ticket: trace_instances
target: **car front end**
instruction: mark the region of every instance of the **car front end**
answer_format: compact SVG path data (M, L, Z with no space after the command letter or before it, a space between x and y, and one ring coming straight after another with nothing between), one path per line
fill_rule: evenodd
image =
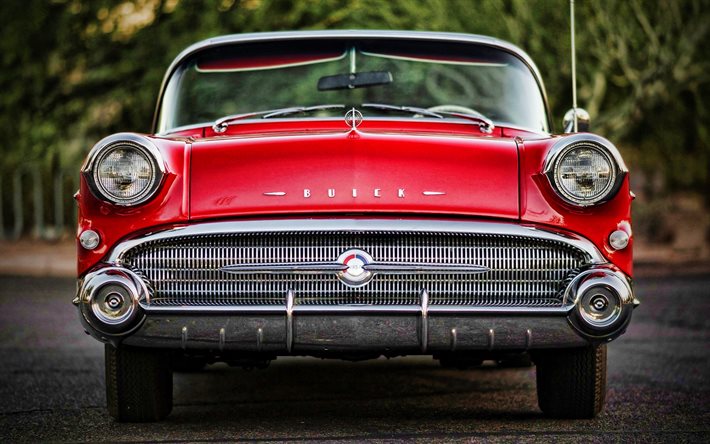
M158 420L169 413L171 367L163 363L183 359L201 362L265 363L280 356L299 355L354 359L430 354L444 362L465 362L531 355L537 366L541 409L552 416L590 417L603 406L602 372L606 372L605 344L624 333L637 302L632 291L632 238L628 171L617 149L607 139L584 133L551 136L544 89L533 63L522 51L500 40L459 34L339 31L329 32L252 34L211 39L187 49L169 69L160 96L153 135L119 133L97 143L84 164L79 194L78 263L79 284L76 302L85 331L106 344L109 409L118 420ZM131 361L151 368L156 379L127 396L115 381L130 375ZM158 402L135 394L147 390L160 393ZM584 366L580 377L569 377L570 366Z

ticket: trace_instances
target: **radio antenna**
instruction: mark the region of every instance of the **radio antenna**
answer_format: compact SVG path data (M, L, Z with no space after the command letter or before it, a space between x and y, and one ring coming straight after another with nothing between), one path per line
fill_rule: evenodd
M570 0L570 12L571 34L571 65L572 87L573 125L573 131L578 133L577 99L576 82L576 62L575 39L575 23L574 4L574 0Z

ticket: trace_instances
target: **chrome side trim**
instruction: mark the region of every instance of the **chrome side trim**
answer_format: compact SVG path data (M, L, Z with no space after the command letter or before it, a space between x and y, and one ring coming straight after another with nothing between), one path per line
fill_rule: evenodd
M543 239L565 243L584 251L590 258L590 264L602 264L607 262L593 243L586 239L574 234L536 226L502 222L427 220L389 219L276 219L272 220L217 222L199 223L160 230L117 244L111 251L106 262L114 264L122 264L124 256L128 250L144 243L164 239L209 234L226 233L263 233L267 232L288 233L330 231L355 232L379 232L408 233L427 232L495 234L517 236L535 239Z

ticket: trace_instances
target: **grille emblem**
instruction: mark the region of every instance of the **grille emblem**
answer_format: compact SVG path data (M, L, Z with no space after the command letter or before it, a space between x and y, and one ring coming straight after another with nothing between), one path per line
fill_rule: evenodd
M338 278L346 285L352 287L357 287L365 285L372 279L373 273L365 268L374 261L372 257L364 251L357 249L350 249L341 254L337 260L337 262L342 264L348 268L338 273Z

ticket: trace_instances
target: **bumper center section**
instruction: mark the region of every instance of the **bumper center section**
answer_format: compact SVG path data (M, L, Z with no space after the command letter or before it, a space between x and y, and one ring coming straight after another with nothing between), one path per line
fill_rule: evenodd
M161 314L149 316L139 330L122 341L127 345L200 351L215 353L233 351L249 353L290 354L354 353L359 352L377 353L387 355L466 351L471 350L524 350L555 347L580 347L589 343L573 330L564 316L523 315L519 316L485 315L474 316L442 315L429 316L426 339L424 341L421 316L414 314L387 315L381 314L337 314L318 315L310 313L299 313L292 319L292 330L288 329L287 317L276 315L179 315Z

